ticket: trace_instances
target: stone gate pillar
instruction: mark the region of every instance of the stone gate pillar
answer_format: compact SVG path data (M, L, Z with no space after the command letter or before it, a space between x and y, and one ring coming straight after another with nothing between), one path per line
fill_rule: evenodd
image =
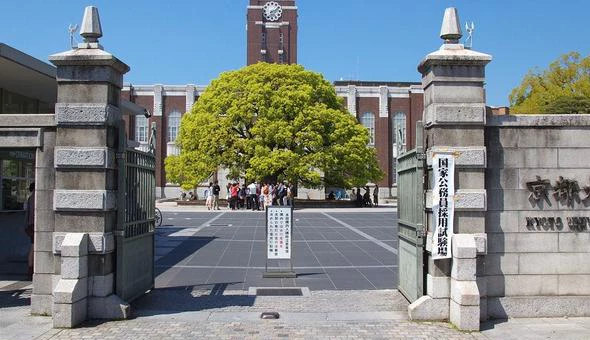
M117 172L116 155L119 144L119 131L123 126L119 103L124 74L129 71L129 67L102 48L98 41L102 34L98 11L95 7L86 7L80 33L84 40L77 48L50 56L49 60L57 67L58 97L56 108L56 143L54 155L55 172L55 187L53 201L53 208L55 212L55 227L53 245L56 256L55 275L55 285L53 293L53 315L55 327L72 327L88 318L125 318L129 307L114 294L115 245L114 236L117 220Z
M480 306L485 303L485 298L480 300L480 296L485 296L485 282L476 282L476 271L483 270L484 260L480 255L485 252L485 223L486 201L485 179L486 153L484 138L484 128L486 120L485 89L484 91L485 67L491 60L491 56L465 48L459 41L462 36L457 10L449 7L445 12L440 35L444 42L440 49L427 55L417 68L421 74L424 91L424 110L423 117L427 164L431 167L433 154L440 152L452 152L455 157L455 211L454 218L453 259L433 261L430 251L434 226L432 222L432 171L430 167L426 199L428 232L426 248L428 252L426 291L428 295L415 302L410 308L410 316L415 319L449 320L461 329L479 329Z

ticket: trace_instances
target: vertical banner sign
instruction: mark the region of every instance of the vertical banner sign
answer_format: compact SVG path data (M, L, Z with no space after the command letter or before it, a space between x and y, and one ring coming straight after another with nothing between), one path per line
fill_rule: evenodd
M292 236L292 207L280 207L272 206L267 208L267 259L291 259L292 248L292 244L291 240Z
M432 237L432 253L433 259L444 259L451 258L451 243L453 232L454 202L455 193L454 185L455 160L453 154L435 154L433 158L433 167L434 183L432 199L434 233Z

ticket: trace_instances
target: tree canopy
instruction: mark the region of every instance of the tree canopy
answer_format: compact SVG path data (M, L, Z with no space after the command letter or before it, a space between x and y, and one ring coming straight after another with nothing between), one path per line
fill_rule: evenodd
M532 70L525 76L520 85L513 90L510 95L510 101L511 111L515 113L564 114L590 114L590 56L583 58L576 52L569 52L550 64L548 70Z
M344 107L342 102L336 95L334 87L319 74L305 70L302 66L259 63L234 71L223 73L209 85L192 109L182 117L177 144L181 150L179 156L169 156L166 160L166 171L170 181L181 184L185 189L194 187L211 176L220 167L229 169L229 178L235 179L244 177L250 180L265 180L288 181L312 188L324 185L346 187L359 186L382 178L383 174L379 167L374 148L368 147L369 137L367 130Z

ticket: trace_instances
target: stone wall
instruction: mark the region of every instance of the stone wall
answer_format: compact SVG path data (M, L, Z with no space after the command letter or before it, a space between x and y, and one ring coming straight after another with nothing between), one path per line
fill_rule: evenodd
M578 115L528 115L524 116L488 116L485 134L488 162L486 173L487 204L486 231L488 238L488 253L485 258L485 269L482 275L487 283L487 310L489 318L559 316L590 316L590 197L590 173L588 161L590 157L590 116ZM565 191L555 190L561 175ZM567 191L568 183L573 190Z

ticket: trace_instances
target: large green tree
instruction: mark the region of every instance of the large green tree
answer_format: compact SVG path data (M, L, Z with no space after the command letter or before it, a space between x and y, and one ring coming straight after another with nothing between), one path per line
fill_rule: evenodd
M357 122L356 118L345 110L332 85L319 74L305 70L302 66L259 63L234 71L223 73L208 86L191 111L183 116L177 142L181 151L179 156L171 156L166 159L166 170L170 181L180 183L186 190L205 180L220 167L228 169L230 178L286 180L312 188L324 185L349 187L362 185L382 178L383 174L378 165L375 149L367 146L369 139L367 130Z
M532 70L525 76L520 85L513 90L510 95L510 101L511 111L515 113L563 114L590 113L590 56L582 58L578 52L572 52L562 56L550 64L548 70Z

